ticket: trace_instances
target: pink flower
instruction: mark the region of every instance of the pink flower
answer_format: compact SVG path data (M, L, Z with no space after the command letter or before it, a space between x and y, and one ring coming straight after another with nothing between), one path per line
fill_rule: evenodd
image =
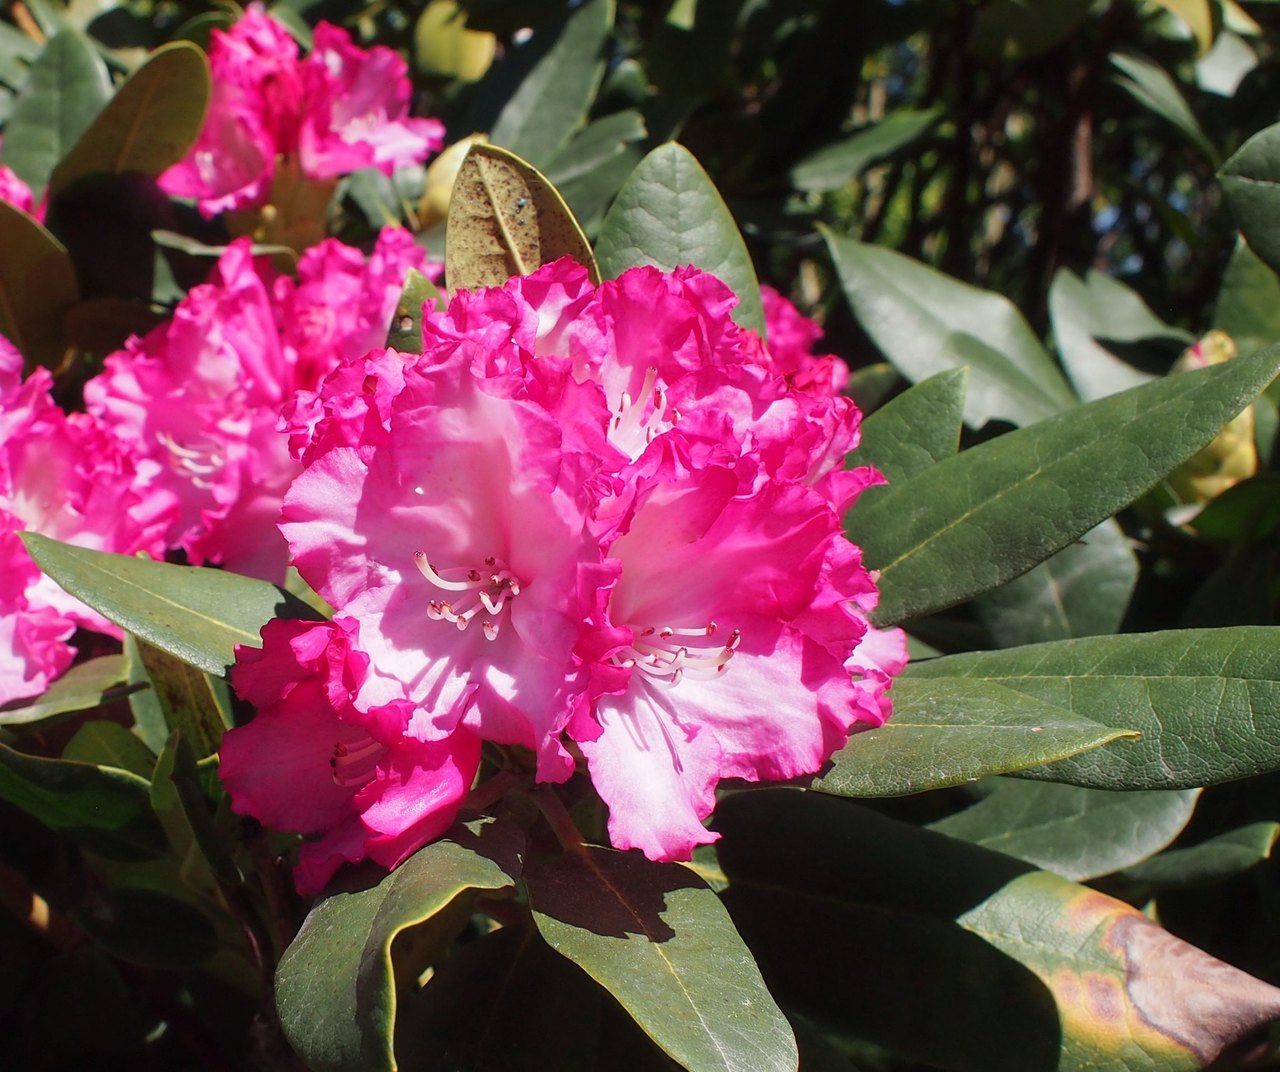
M760 291L766 322L767 352L778 372L787 377L799 390L830 394L837 394L845 389L849 376L848 366L837 357L829 355L815 355L812 350L823 334L817 323L802 314L787 298L771 287L762 285Z
M192 290L180 303L172 320L105 360L104 373L85 385L86 404L120 440L133 444L153 463L153 485L178 499L182 510L167 537L169 545L184 548L194 562L215 561L237 571L279 583L284 573L288 550L274 528L283 494L300 469L279 426L282 409L300 393L311 389L343 359L353 357L384 341L407 270L422 266L424 254L403 230L386 229L370 258L331 239L307 251L299 264L299 280L278 275L266 261L253 259L247 239L234 242L220 259L209 282Z
M33 193L26 183L21 179L7 166L0 165L0 201L6 202L42 222L44 214L44 205L42 204L37 208L34 204Z
M390 174L396 167L419 163L443 144L443 128L436 120L407 117L410 89L404 62L391 50L378 46L366 51L354 47L347 32L323 22L315 30L315 50L299 59L297 44L285 29L254 3L228 31L214 30L209 54L215 86L204 128L189 155L159 178L167 193L195 199L205 215L260 206L268 201L280 159L298 165L305 179L324 182L370 165Z
M38 369L22 383L20 354L0 338L0 620L0 704L41 693L72 660L74 652L67 642L77 626L119 637L119 629L41 574L15 534L24 529L87 548L129 554L144 551L156 556L163 555L162 536L177 506L163 490L148 488L148 464L105 434L99 423L87 414L65 415L49 395L53 380L46 369Z
M885 691L905 659L901 633L873 634L865 620L876 598L874 579L842 532L843 510L879 473L841 468L857 439L859 415L850 400L798 387L730 317L734 296L717 279L695 270L634 269L596 288L581 267L563 260L496 289L456 294L445 312L426 315L422 356L379 351L341 365L293 415L291 442L304 467L285 498L282 526L301 574L338 610L333 624L367 663L345 693L354 711L408 710L403 733L414 741L444 744L459 733L532 751L536 779L561 782L573 773L575 751L609 810L610 840L658 859L682 859L715 836L703 827L721 779L788 779L817 771L857 724L879 725L889 713ZM240 677L244 694L257 671L246 661Z
M352 701L366 674L368 659L354 647L356 628L348 622L321 623L275 620L263 627L263 649L239 648L232 680L237 691L258 709L251 724L228 731L221 745L219 770L237 812L252 815L275 829L320 836L302 846L295 876L300 893L317 894L342 863L369 859L389 869L449 828L479 766L479 739L461 730L440 741L424 741L407 731L411 708L403 702L359 711Z

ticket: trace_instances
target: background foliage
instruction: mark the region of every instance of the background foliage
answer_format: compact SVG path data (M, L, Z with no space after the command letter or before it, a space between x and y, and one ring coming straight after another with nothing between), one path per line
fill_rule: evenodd
M860 501L848 529L883 575L879 624L906 624L917 659L895 688L895 718L851 742L808 794L786 789L728 795L717 810L721 850L679 870L598 849L552 858L522 839L520 812L470 821L384 881L307 906L291 892L282 840L232 815L213 775L221 730L245 717L220 675L269 615L315 613L285 591L204 570L100 557L30 537L31 551L57 580L131 630L124 652L92 651L43 698L0 714L0 1005L9 1024L0 1051L10 1067L289 1068L351 1068L767 1068L841 1070L1274 1067L1280 962L1277 781L1280 764L1280 480L1276 472L1280 184L1280 5L1260 0L983 0L677 0L669 4L495 0L403 5L293 0L272 10L303 41L321 18L413 57L417 110L443 118L453 142L483 132L492 144L466 166L507 168L539 207L540 234L522 264L591 248L605 278L635 263L700 263L742 293L741 323L760 324L755 279L777 287L825 324L827 346L854 366L851 391L869 415L855 461L879 465L892 481ZM204 4L22 1L0 20L0 160L49 198L45 229L0 204L0 329L55 372L67 406L107 351L157 320L204 273L228 235L154 187L202 115L208 82L196 48L230 13ZM328 231L360 243L386 222L403 221L446 260L448 286L499 282L457 226L444 233L454 173L443 164L386 178L370 170L343 180L328 211ZM1203 372L1171 373L1177 355L1214 328L1237 358ZM511 208L490 203L473 230Z

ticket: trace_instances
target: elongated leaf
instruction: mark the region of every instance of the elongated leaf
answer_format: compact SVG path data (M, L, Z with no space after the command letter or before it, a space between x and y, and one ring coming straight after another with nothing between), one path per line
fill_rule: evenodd
M1223 276L1212 320L1213 326L1230 334L1240 354L1247 355L1280 339L1280 280L1241 237L1237 242Z
M1280 271L1280 219L1275 208L1280 200L1280 124L1274 124L1253 135L1221 166L1219 176L1228 206L1251 250L1275 271Z
M975 599L974 610L1000 647L1082 636L1108 634L1118 631L1138 577L1138 563L1128 539L1114 520L1107 520L1030 571Z
M1011 59L1024 60L1044 53L1065 39L1087 18L1091 4L1086 0L1060 0L1050 5L1039 4L1033 0L993 0L980 8L975 19L969 48L979 57L992 62Z
M224 710L215 691L209 673L141 639L138 644L139 656L151 682L153 692L160 706L167 728L180 731L184 737L183 746L194 751L197 759L218 752L224 732L231 726L230 711Z
M136 172L155 177L184 157L200 133L211 92L210 66L204 52L191 42L177 41L160 46L126 81L52 171L49 188L53 195L85 176L97 172L119 173Z
M127 660L121 655L109 655L92 659L74 666L64 674L43 694L32 701L23 701L0 709L0 726L28 725L63 714L88 709L124 698L141 686L130 685L127 679Z
M547 176L560 192L588 233L597 231L607 209L625 181L643 158L642 143L647 133L640 112L629 110L602 117L581 130L547 163Z
M1136 343L1152 339L1171 341L1181 350L1193 340L1188 333L1171 328L1159 320L1136 293L1118 281L1091 270L1083 280L1064 268L1055 275L1049 297L1054 333L1066 372L1080 397L1088 402L1152 380L1156 377L1119 358L1097 340L1105 340L1117 343Z
M963 409L969 374L966 367L937 374L907 390L867 417L861 425L861 442L849 461L849 465L871 465L880 470L891 484L917 476L936 463L957 453L963 422Z
M1081 881L1112 873L1161 851L1181 832L1192 815L1200 790L1118 792L1067 785L1000 779L993 792L964 811L932 824L931 829L1020 859L1068 879Z
M604 63L601 53L613 22L614 0L587 0L566 18L551 47L524 79L505 106L490 130L490 140L538 166L548 162L567 141L586 116L604 71Z
M213 926L200 911L185 902L149 889L116 887L95 895L88 909L77 912L74 917L83 928L116 957L149 967L168 969L190 968L202 964L217 952L217 936Z
M95 720L81 725L64 748L62 758L66 760L126 771L149 780L155 767L156 757L144 743L122 726L107 720Z
M813 785L814 789L834 795L864 797L896 796L974 781L988 775L1005 773L1075 755L1114 741L1137 737L1136 733L1090 721L1052 704L1028 703L1026 696L1002 687L980 687L977 682L909 677L900 677L891 691L895 713L884 726L854 734L846 746L832 757L832 765Z
M1202 1068L1216 1053L1280 1011L1280 992L1176 939L1128 905L996 853L888 819L851 803L812 793L766 790L729 796L718 804L719 858L731 881L724 898L778 998L838 1037L885 1046L901 1057L958 1072L1172 1072Z
M686 148L670 142L648 153L623 186L601 225L596 251L602 274L611 279L633 266L650 264L667 271L690 263L717 276L737 294L739 301L732 315L738 324L764 334L764 320L757 279L747 248L729 210L704 169Z
M848 520L851 536L863 549L869 566L880 569L881 600L874 619L883 626L950 606L1002 584L1052 555L1130 502L1207 443L1272 380L1280 366L1280 346L1223 365L1169 377L1072 410L1057 417L986 442L938 464L918 476L879 493L853 509Z
M150 790L151 803L179 865L180 875L194 890L213 894L219 882L231 885L243 880L229 848L218 832L200 787L195 757L180 730L175 729L158 757Z
M935 125L942 113L936 109L918 110L904 108L892 111L884 119L854 132L834 144L825 146L801 160L791 171L791 179L797 189L808 192L823 192L837 189L851 181L868 166L893 155L916 142Z
M965 404L965 420L976 427L997 418L1024 425L1046 418L1074 405L1076 400L1058 368L1016 308L1004 296L979 290L893 251L828 234L826 240L844 292L856 316L888 359L909 379L918 382L944 370L968 366L972 377Z
M595 283L600 277L591 249L564 200L537 170L514 155L490 144L473 144L460 169L450 201L446 237L446 259L449 287L457 289L500 285L512 276L529 274L542 265L566 255L587 267Z
M0 163L9 166L40 197L56 165L71 149L111 96L111 86L104 63L90 40L78 30L66 26L52 37L31 67L28 80L19 95L7 125L0 153Z
M1121 73L1116 82L1153 113L1169 122L1212 163L1216 164L1220 161L1217 151L1200 126L1175 82L1159 65L1144 57L1134 54L1113 53L1110 57L1112 63Z
M549 861L529 860L524 875L537 927L550 946L577 964L609 991L658 1045L690 1072L733 1069L748 1072L798 1068L798 1055L790 1028L765 988L750 952L737 934L719 899L692 871L679 865L654 863L635 854L588 846L582 853L565 854Z
M164 837L148 803L148 781L136 774L112 767L101 767L79 762L32 757L0 745L0 797L30 814L54 830L105 855L128 860L156 857L164 854Z
M5 255L0 258L0 334L8 338L28 360L47 366L56 366L62 358L64 347L63 316L79 299L79 286L71 259L63 244L32 218L6 202L0 201L0 245Z
M222 675L233 662L235 644L259 646L259 628L273 617L315 620L320 616L306 604L275 585L218 570L180 566L94 551L66 544L29 532L22 532L23 544L42 569L64 588L125 629L166 652L206 672Z
M397 1067L392 1050L392 1035L396 1012L392 943L400 932L446 914L456 904L462 911L456 925L460 927L470 913L466 898L472 890L499 890L514 885L522 839L514 829L490 822L456 829L452 840L439 840L414 855L376 886L358 893L338 893L316 904L281 960L276 975L276 1000L282 1025L292 1045L315 1072L392 1070Z
M1104 749L1019 773L1028 777L1108 789L1190 788L1280 770L1280 628L1251 626L1084 638L998 651L950 656L908 666L906 679L972 681L996 684L1102 724L1141 730L1142 739L1119 747Z
M1271 857L1280 834L1280 823L1264 821L1250 824L1189 847L1169 850L1127 869L1122 877L1130 881L1153 885L1186 885L1217 882L1234 876Z

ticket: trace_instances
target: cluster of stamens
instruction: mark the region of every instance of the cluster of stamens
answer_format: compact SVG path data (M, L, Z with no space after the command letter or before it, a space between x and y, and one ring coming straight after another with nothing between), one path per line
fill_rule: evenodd
M333 783L345 788L354 788L365 784L373 778L377 760L385 747L367 736L364 740L353 742L336 742L332 751L329 762L332 772Z
M433 599L428 602L427 613L432 620L452 621L459 630L465 630L474 618L478 617L486 639L493 640L500 634L500 617L507 604L522 591L519 579L492 556L484 559L484 569L464 568L440 572L429 563L424 552L414 553L416 565L421 574L436 587L444 591L461 593L449 599Z
M171 468L189 478L193 484L203 489L207 489L213 486L214 480L225 467L225 461L220 451L213 444L203 449L180 444L169 433L157 432L157 440L170 452Z
M634 630L632 643L614 654L613 661L624 668L633 669L666 684L675 685L686 675L701 679L712 679L725 671L741 641L741 630L733 630L727 642L717 648L704 643L718 632L717 624L713 621L704 626L696 628L648 627Z
M611 417L608 434L610 441L633 457L639 456L650 441L670 426L667 416L667 399L665 389L657 383L657 368L649 367L639 391L634 401L628 392L623 393L618 407ZM652 408L647 417L645 411L652 399ZM670 418L673 422L676 416L674 410Z

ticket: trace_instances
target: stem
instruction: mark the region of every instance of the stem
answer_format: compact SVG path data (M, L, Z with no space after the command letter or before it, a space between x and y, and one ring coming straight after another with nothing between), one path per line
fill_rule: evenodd
M563 849L586 858L586 846L581 834L563 803L550 785L539 785L528 794L543 815Z

